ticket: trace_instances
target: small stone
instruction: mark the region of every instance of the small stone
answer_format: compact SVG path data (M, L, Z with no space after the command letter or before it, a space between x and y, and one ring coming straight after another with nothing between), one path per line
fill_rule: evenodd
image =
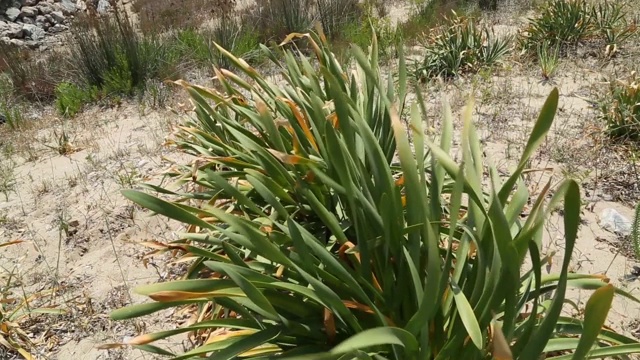
M21 12L18 8L12 7L11 7L6 10L5 14L9 20L13 22L20 16Z
M64 14L62 12L58 11L53 11L55 12L51 12L52 23L57 24L61 24L64 22L65 18Z
M57 24L48 29L50 33L58 33L64 31L68 29L69 28L65 26L60 24Z
M26 6L21 9L21 11L20 16L23 18L27 17L31 18L35 18L38 14L38 10L36 7Z
M21 19L23 24L28 24L32 25L35 24L35 20L33 18L29 17L25 17Z
M11 39L9 42L9 44L14 45L12 46L20 47L24 46L24 41L19 39Z
M631 234L631 221L614 209L610 208L605 208L601 214L600 219L600 226L604 229L622 236L627 236Z
M23 6L33 6L37 4L38 2L38 0L23 0L22 3Z
M47 20L45 16L43 15L37 15L35 20L38 25L41 25L47 22Z

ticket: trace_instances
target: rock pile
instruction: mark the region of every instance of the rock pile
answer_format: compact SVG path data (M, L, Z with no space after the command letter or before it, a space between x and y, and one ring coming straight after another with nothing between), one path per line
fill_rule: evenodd
M47 39L68 29L75 13L87 10L87 3L83 0L4 0L9 6L0 7L0 42L36 49L46 45ZM108 0L88 0L88 2L100 12L107 12L110 6Z

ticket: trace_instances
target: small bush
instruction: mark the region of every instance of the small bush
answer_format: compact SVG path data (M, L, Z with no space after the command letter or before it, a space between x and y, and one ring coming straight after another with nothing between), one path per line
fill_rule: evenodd
M350 45L354 44L361 48L365 49L370 46L374 34L375 34L380 56L383 60L395 55L396 46L399 39L399 32L391 24L389 19L380 17L373 13L373 9L369 6L358 21L354 21L342 29L340 36L332 41L332 49L343 63L349 62L349 56L351 53L349 50Z
M30 52L8 44L0 43L0 69L4 69L11 79L15 95L30 101L39 102L47 102L55 97L55 86L64 76L61 67L62 62L59 54L55 52L49 55L39 55L36 57Z
M531 18L527 26L522 32L519 38L520 46L525 53L534 53L539 45L546 41L551 47L559 47L561 54L566 54L569 48L587 40L596 40L603 41L607 47L606 55L610 56L615 52L619 44L630 37L636 30L636 24L628 22L625 16L625 5L618 2L608 2L592 5L585 0L551 0L544 4L537 17Z
M608 91L600 100L600 116L605 123L608 134L614 138L621 140L636 141L640 141L640 81L636 72L632 72L626 80L615 80L610 82Z
M59 113L64 116L73 117L81 110L85 103L89 102L91 100L90 95L86 90L80 88L74 84L65 82L62 82L56 88L56 108Z
M74 70L75 82L87 88L94 87L104 91L108 94L131 95L138 90L143 90L147 79L160 75L169 76L173 65L171 61L176 59L168 55L168 50L158 37L141 35L135 30L128 17L116 11L114 15L106 17L83 16L77 24L76 29L69 38L71 49L71 65Z
M189 28L200 28L203 23L229 14L234 11L236 4L236 0L135 0L133 3L133 9L137 14L140 28L144 34L158 34L170 30L177 30Z
M478 26L474 18L459 16L454 11L452 16L448 18L445 24L433 30L427 37L424 45L425 53L423 60L416 72L416 76L423 80L435 77L451 77L456 76L463 72L473 72L483 67L495 64L506 54L510 51L511 37L496 38L486 26Z
M537 61L541 70L541 74L544 80L549 80L555 73L557 69L558 65L559 51L558 46L551 46L548 41L543 43L539 44L537 48Z
M260 37L261 43L268 43L273 41L278 42L282 41L285 37L291 33L302 33L307 31L312 27L313 19L313 6L314 0L258 0L252 12L248 15L247 19L255 25Z
M564 48L569 45L576 45L593 34L593 19L590 15L589 7L585 0L550 0L542 9L538 17L530 19L528 24L521 36L521 42L522 48L526 50L533 49L534 51L539 44L546 42L551 46Z

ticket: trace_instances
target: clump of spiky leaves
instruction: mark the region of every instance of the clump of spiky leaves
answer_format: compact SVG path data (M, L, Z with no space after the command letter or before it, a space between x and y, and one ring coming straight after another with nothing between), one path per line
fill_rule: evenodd
M626 40L634 34L637 30L637 25L635 21L631 22L627 20L626 13L629 9L626 4L619 2L601 2L593 6L591 16L595 26L595 30L598 35L603 38L606 44L605 55L610 56L616 53L618 48L618 44Z
M551 46L559 48L562 54L566 54L569 48L590 39L604 42L605 48L605 56L610 56L616 53L619 44L634 34L637 28L635 22L629 22L625 16L626 6L619 2L601 2L593 5L585 0L550 0L544 4L538 16L530 19L528 24L519 37L520 46L524 52L534 53L539 45L544 42L548 42Z
M616 289L600 276L568 273L579 224L580 197L578 185L570 179L558 186L545 207L551 189L548 184L535 200L525 221L520 216L530 197L520 175L551 126L559 99L555 89L546 101L514 173L502 180L494 167L485 167L479 139L471 120L472 106L466 108L460 148L463 158L459 165L451 157L453 125L450 109L444 104L442 133L439 140L424 137L424 107L421 101L408 109L413 149L400 116L405 105L407 76L401 48L398 80L380 73L375 39L369 57L354 47L355 70L347 74L325 44L316 35L305 35L315 53L314 61L285 52L283 65L267 50L267 54L282 70L284 84L274 85L246 63L221 49L244 75L219 70L216 77L225 93L181 82L193 98L196 118L183 124L176 145L194 157L193 163L175 170L176 184L185 186L187 191L149 186L174 200L170 202L140 191L124 191L124 196L156 213L176 219L189 226L181 241L150 244L160 251L177 251L194 260L184 279L139 287L136 291L156 301L132 306L112 312L113 319L130 319L173 307L191 306L199 320L192 325L136 337L128 343L179 359L203 356L218 359L246 358L351 359L483 359L494 355L502 358L539 359L542 354L560 350L578 359L640 350L638 343L602 327ZM541 267L548 260L540 256L544 220L564 200L565 251L560 274L542 276ZM587 304L583 320L560 316L568 287L596 290ZM178 356L155 346L152 342L181 333L193 333L196 347ZM490 186L481 185L484 172L491 174Z
M519 40L521 47L525 50L530 50L535 51L538 45L547 41L550 46L559 47L563 49L570 45L575 45L584 40L593 34L593 19L591 16L590 8L585 0L550 0L544 4L538 16L530 19L528 25L521 34Z
M431 32L427 37L424 46L425 53L424 58L416 71L416 76L423 80L435 77L451 77L456 76L463 72L473 72L484 66L490 66L498 62L510 49L511 36L497 37L485 26L478 25L476 20L470 17L459 16L453 11L452 16L446 19L445 23Z
M542 77L546 81L550 80L557 70L559 57L559 50L558 46L551 46L548 42L544 42L538 45L537 50L537 59L541 72Z
M53 315L58 315L66 313L62 309L44 307L38 308L33 307L31 303L37 299L47 295L52 291L44 291L26 296L15 296L12 291L16 279L15 275L12 271L6 278L6 282L0 284L0 347L4 347L6 350L20 354L24 359L34 359L33 340L27 332L21 326L21 322L27 318L38 314ZM24 242L20 240L10 242L0 243L0 249L9 246L13 246Z
M640 82L635 71L626 79L617 79L610 82L608 90L600 100L600 116L605 123L608 134L613 137L618 139L636 141L640 139Z

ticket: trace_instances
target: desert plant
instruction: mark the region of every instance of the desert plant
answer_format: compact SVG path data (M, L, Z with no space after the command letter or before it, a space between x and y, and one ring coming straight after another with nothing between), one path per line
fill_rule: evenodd
M249 18L254 23L259 34L261 42L266 43L273 41L279 42L289 34L294 32L303 33L310 29L314 20L313 13L313 6L314 0L258 0L254 11Z
M57 85L56 90L56 107L58 112L62 115L69 117L75 116L87 102L91 100L88 92L74 84L66 82L64 82Z
M631 239L633 243L634 252L637 259L640 259L640 203L636 205L632 226Z
M29 335L21 326L21 321L26 318L35 316L39 314L52 315L59 315L66 312L58 308L50 307L33 307L32 303L38 299L48 295L52 291L44 291L19 298L14 298L11 290L14 286L15 274L11 271L4 284L0 284L0 346L10 351L17 352L26 359L35 359L32 350L33 344ZM0 248L17 245L24 242L20 240L0 244Z
M318 18L321 24L323 31L329 38L334 39L340 36L343 29L350 23L357 22L360 16L360 8L358 0L316 0Z
M425 54L421 64L417 67L416 76L422 80L438 76L451 77L466 71L477 71L480 67L493 65L509 52L511 37L498 38L485 26L479 26L472 17L459 16L453 12L443 25L435 29L427 36L424 46Z
M74 81L88 88L94 87L111 94L122 95L132 95L135 91L143 90L146 80L167 72L162 71L172 66L166 62L174 59L167 55L167 51L158 37L141 35L135 29L127 15L115 10L112 16L94 17L84 14L77 23L76 30L70 34L68 39L71 47L70 59L72 68L75 76Z
M53 52L51 54L38 57L34 57L32 53L24 49L4 43L0 43L0 69L4 69L10 78L15 95L29 101L40 102L46 102L52 100L55 96L54 92L56 83L60 81L64 76L63 72L60 65L60 54Z
M600 118L604 121L608 134L614 138L635 141L640 140L640 82L635 71L626 79L616 79L609 82L608 91L600 97Z
M453 126L451 111L446 103L443 108L443 129L439 140L424 137L423 102L409 106L413 150L400 117L406 100L407 72L401 48L397 82L382 80L375 40L369 57L355 47L356 68L348 77L326 44L316 35L291 35L308 37L318 63L286 51L283 72L286 83L275 87L255 69L220 48L251 82L223 69L216 74L224 93L182 82L196 105L196 119L185 122L175 144L197 160L171 173L186 192L148 185L150 189L176 198L171 202L141 191L124 190L124 196L158 214L168 216L189 225L181 241L149 244L161 252L182 252L186 259L195 259L184 279L145 286L136 289L156 302L134 305L113 312L112 319L128 319L175 307L190 306L199 321L185 327L141 335L128 342L143 349L181 359L204 356L217 359L248 358L349 359L469 359L502 358L537 359L558 350L580 359L640 351L640 343L602 327L616 290L601 276L568 273L580 219L580 189L569 179L552 192L549 185L533 202L525 221L519 218L530 197L521 175L552 124L558 102L558 90L554 90L545 103L514 173L502 180L493 166L485 167L479 138L471 122L472 103L465 109L461 145L462 161L459 165L451 157ZM564 200L565 248L560 274L542 276L542 235L545 219ZM583 319L560 316L569 288L596 289L587 304ZM189 331L196 346L180 356L153 345L155 341ZM485 171L492 175L487 187L481 184ZM251 102L243 95L246 91L254 96Z
M559 46L564 52L568 46L575 45L593 35L594 28L591 13L591 9L585 0L550 0L543 5L536 17L529 19L529 23L520 35L519 40L520 44L524 51L530 51L535 54L538 45L544 42L548 42L552 46Z
M624 4L617 2L605 2L593 5L591 16L593 20L596 34L603 38L606 44L605 55L610 56L616 53L618 44L626 40L637 31L637 23L627 21L625 14L627 9Z
M9 193L15 190L16 183L15 170L16 164L10 160L5 161L0 161L0 192L4 195L5 201L9 202Z
M544 42L538 45L537 50L537 59L541 72L541 74L544 80L549 80L555 73L557 69L558 65L559 54L559 50L557 46L551 46L548 42Z

